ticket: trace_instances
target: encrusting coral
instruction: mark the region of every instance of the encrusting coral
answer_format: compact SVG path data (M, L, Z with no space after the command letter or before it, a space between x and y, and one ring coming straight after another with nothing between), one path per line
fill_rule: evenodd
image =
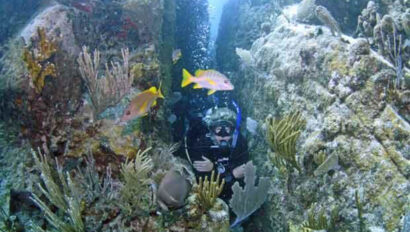
M46 34L44 28L37 28L38 37L38 41L32 41L33 44L28 48L28 47L25 48L23 54L23 60L27 66L27 70L28 69L32 87L34 88L37 94L41 93L45 83L45 78L48 76L56 77L56 70L55 65L51 62L52 56L57 52L57 47L55 43L47 39Z

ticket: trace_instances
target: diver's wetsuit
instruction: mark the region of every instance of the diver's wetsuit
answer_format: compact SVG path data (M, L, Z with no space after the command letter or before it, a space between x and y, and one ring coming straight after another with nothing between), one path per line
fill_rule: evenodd
M192 162L199 161L203 161L202 155L213 162L215 174L220 173L220 177L225 178L225 183L224 188L220 196L220 198L226 201L231 197L232 193L231 186L238 180L241 184L244 178L237 179L233 177L232 170L241 165L246 163L249 159L247 143L243 136L239 133L238 139L235 148L231 148L223 149L215 146L209 135L205 135L196 139L190 143L189 150L190 157ZM208 172L199 172L194 169L195 173L197 177L201 176L204 178L207 174L210 177L212 171Z

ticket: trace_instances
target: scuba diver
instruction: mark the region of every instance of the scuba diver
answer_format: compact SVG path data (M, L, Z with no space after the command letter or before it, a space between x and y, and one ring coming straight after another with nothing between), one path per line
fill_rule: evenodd
M196 118L196 125L192 126L185 136L185 152L188 159L192 165L196 176L210 176L212 171L219 175L226 180L222 193L219 197L225 201L231 198L232 192L231 188L235 181L242 183L244 172L244 165L249 159L248 149L246 140L241 134L239 130L241 119L241 113L239 108L235 101L229 101L226 93L220 97L213 96L214 106L205 111L205 113L199 115L200 119ZM235 111L231 109L233 107Z

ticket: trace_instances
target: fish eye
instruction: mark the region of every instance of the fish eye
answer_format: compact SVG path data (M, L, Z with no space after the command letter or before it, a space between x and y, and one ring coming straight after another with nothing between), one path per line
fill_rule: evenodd
M229 82L227 80L223 80L225 81L223 82L227 84Z
M130 115L131 112L130 111L126 111L126 115Z

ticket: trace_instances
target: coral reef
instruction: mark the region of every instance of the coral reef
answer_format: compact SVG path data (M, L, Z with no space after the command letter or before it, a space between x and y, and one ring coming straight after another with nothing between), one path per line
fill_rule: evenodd
M156 53L155 46L151 45L136 53L132 58L132 62L136 62L131 68L131 72L134 76L134 86L140 89L147 89L152 86L156 85L157 86L159 85L160 67L160 63L158 59L158 55Z
M188 166L172 155L173 147L157 139L166 136L165 108L156 111L160 116L136 121L125 126L116 124L112 119L116 119L132 96L139 92L131 84L137 87L159 85L161 76L164 89L169 88L171 81L169 68L162 59L171 55L173 44L162 42L163 19L173 19L165 15L163 7L172 3L161 1L126 1L120 2L61 0L55 2L43 1L44 7L26 25L20 34L29 45L25 48L19 39L13 39L0 49L1 117L5 122L14 121L15 127L9 128L1 121L0 136L1 170L0 201L5 214L0 214L0 226L1 230L35 231L179 231L187 227L188 223L182 215L174 212L159 214L158 205L150 196L157 181L172 167L178 169ZM93 90L100 89L100 95L116 98L115 103L96 108L91 94L82 96L82 78L87 70L96 75L94 79L115 91L95 85ZM106 70L104 78L98 75L99 70L89 56L87 68L83 55L82 69L76 61L80 51L77 44L84 44L102 51L101 63L111 64L101 68ZM221 221L225 228L229 227L228 207L217 200L215 216L209 217ZM41 155L32 157L26 155L29 145L18 140L26 137ZM151 158L141 152L152 145L155 152ZM105 109L109 105L116 105L105 112L99 112L100 119L95 118L96 112ZM120 83L110 81L123 76L126 80ZM3 147L2 137L7 130L7 141ZM133 82L133 73L139 74L139 81ZM122 47L130 47L131 54L126 50L118 54ZM144 168L149 160L150 168ZM83 79L89 89L90 83ZM10 148L20 145L21 149ZM137 68L130 71L135 63ZM11 115L19 115L12 118L7 118ZM221 211L225 216L220 219ZM124 96L129 91L131 96ZM189 172L189 179L194 176ZM220 225L213 223L215 228ZM28 66L26 71L24 63Z
M288 226L298 231L306 219L306 212L316 207L314 212L320 212L319 208L339 208L339 219L336 225L335 231L358 231L361 222L363 230L398 231L404 226L400 218L405 213L408 200L405 193L409 190L408 173L408 118L410 113L403 104L408 86L402 82L398 91L387 90L394 89L393 82L397 77L396 68L386 55L377 55L378 47L366 38L355 39L343 35L342 39L332 36L330 30L312 25L295 23L280 15L274 24L270 34L261 36L248 49L254 61L254 66L239 68L232 74L235 78L234 83L240 93L237 97L248 117L255 119L261 126L262 130L249 137L249 141L254 144L255 138L269 133L270 123L265 121L267 115L271 114L273 118L292 112L300 111L306 121L306 128L301 132L296 145L299 165L303 173L295 172L287 173L265 157L271 143L256 143L250 153L257 166L263 166L262 175L270 175L273 187L270 191L269 206L263 207L264 212L254 219L248 229L267 228L273 231L287 231ZM355 202L355 190L361 185L360 201L362 205L360 216ZM325 212L329 224L331 212ZM408 73L407 68L403 66L403 74ZM403 62L407 59L402 49ZM333 15L334 10L328 8L329 4L325 5ZM403 32L397 27L398 35ZM396 39L396 48L400 44Z
M340 37L342 32L338 23L333 17L331 14L325 7L321 6L317 6L315 9L315 14L318 19L325 25L330 28L331 31L333 35L336 35Z
M297 6L296 20L303 23L311 22L315 17L315 11L317 6L316 4L316 0L304 0Z
M320 230L330 231L328 232L336 231L335 229L338 217L338 208L335 208L331 210L330 220L325 215L325 209L323 208L320 209L319 212L315 212L313 207L308 213L308 218L306 222L302 224L302 230L307 232L311 231Z
M52 204L58 208L60 212L67 215L68 221L63 220L66 217L59 217L59 213L54 213L50 207L34 193L32 200L45 214L47 220L55 230L66 232L84 232L84 223L81 214L81 199L78 190L69 174L64 175L63 170L57 163L57 168L58 182L52 177L54 176L53 169L51 168L45 155L41 154L41 153L37 156L34 151L32 151L37 169L41 172L41 177L45 187L38 183L38 187L42 193L48 200Z
M357 26L355 34L360 37L373 37L373 29L376 25L377 24L377 20L380 20L380 15L377 11L377 6L375 2L373 1L369 1L366 8L362 10L361 15L358 16L358 19Z
M129 92L134 79L134 74L130 73L128 59L129 61L129 53L128 49L122 49L121 52L123 60L123 64L111 62L111 70L106 62L105 67L105 73L104 78L99 78L100 53L98 50L94 50L93 57L88 53L88 49L84 45L82 52L77 60L79 64L80 72L89 92L91 101L94 108L94 116L95 118L107 108L116 104Z
M18 36L22 38L27 43L33 38L38 41L37 32L37 28L43 28L47 33L48 37L53 38L54 41L59 44L59 48L63 50L69 54L69 56L76 56L80 49L77 45L74 36L72 24L72 19L78 16L72 11L68 8L59 4L52 4L52 5L43 7L27 24L21 31Z
M216 59L218 67L218 71L225 73L229 71L235 71L240 63L238 57L235 52L236 48L249 49L253 41L263 33L260 27L261 24L267 22L272 23L270 27L273 27L275 22L273 12L279 11L280 6L275 5L275 1L261 1L252 5L249 1L243 0L236 1L232 0L226 4L225 8L230 10L224 10L222 16L219 31L224 33L219 33L216 43Z
M149 148L144 151L139 151L136 155L135 159L130 161L126 161L121 167L121 173L123 185L121 188L120 193L121 200L119 204L121 208L125 214L131 216L140 215L144 215L148 211L147 208L146 202L149 202L148 198L149 180L148 175L152 168L152 162L150 158L148 158L146 154L151 148Z

